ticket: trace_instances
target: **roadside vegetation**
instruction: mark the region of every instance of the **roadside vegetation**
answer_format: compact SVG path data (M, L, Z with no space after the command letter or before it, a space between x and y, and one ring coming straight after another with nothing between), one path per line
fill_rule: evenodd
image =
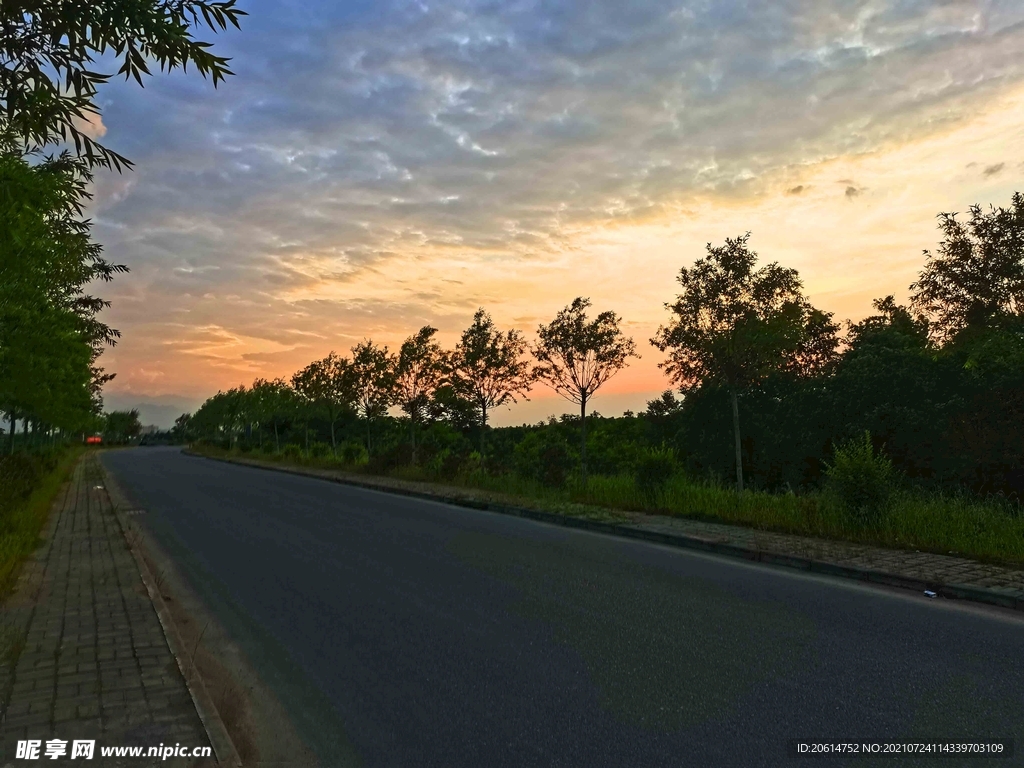
M1024 548L1024 196L1016 193L1010 208L972 209L965 223L952 214L939 215L942 239L936 253L928 252L907 306L888 296L874 301L874 315L844 327L805 298L797 272L774 263L760 267L746 235L728 240L679 273L680 291L651 344L667 355L662 365L673 386L643 411L610 418L586 409L597 389L638 354L613 311L590 316L590 301L578 297L538 330L534 344L518 329L499 330L482 308L451 351L434 342L435 328L423 327L395 353L366 339L347 357L333 352L284 380L261 380L220 393L177 421L176 436L202 450L468 488L538 504L683 515L766 529L1023 564ZM493 428L488 415L545 384L579 407L579 414L532 425Z
M36 451L21 451L11 455L0 456L0 488L4 489L0 501L0 598L6 596L16 581L21 563L40 545L40 536L55 498L82 452L80 448L62 449L47 449Z
M116 72L142 85L154 64L167 71L190 65L215 85L231 73L224 58L212 54L209 44L193 38L198 29L217 31L236 25L245 14L230 0L186 0L170 3L153 0L114 0L102 3L22 3L0 5L0 234L0 409L7 423L7 453L15 452L17 426L22 425L22 447L36 445L41 435L51 444L103 430L101 388L114 377L96 364L103 350L115 343L121 334L100 320L100 313L109 303L86 291L128 270L103 258L103 247L92 239L92 221L84 215L96 169L121 171L131 167L130 161L96 141L88 127L96 125L101 113L98 88Z
M0 345L0 502L0 596L12 587L20 562L36 547L52 501L81 451L77 446L86 436L103 433L110 443L132 442L140 430L137 412L103 414L101 388L114 377L97 364L104 349L114 345L121 334L100 319L107 302L90 291L128 270L105 259L85 212L96 171L123 171L131 162L92 138L101 113L97 90L117 71L141 84L154 65L166 71L191 65L215 84L229 74L227 60L211 53L209 44L193 37L197 29L222 30L245 15L232 0L112 0L100 3L0 3Z
M556 486L512 472L496 474L480 469L477 456L470 454L467 468L460 468L455 475L429 467L407 465L390 468L368 462L351 463L325 454L308 456L300 450L262 451L240 444L231 449L204 443L191 446L197 452L220 458L244 459L337 472L357 477L428 484L435 491L452 491L501 503L615 522L629 521L631 513L677 516L780 532L896 548L965 556L989 562L1024 566L1024 515L1016 504L997 500L985 500L968 493L946 494L915 488L899 488L887 499L886 505L866 519L851 513L842 496L831 486L801 494L748 490L741 494L733 488L710 480L694 479L675 466L667 479L652 482L641 467L634 474L590 475L585 488L575 476Z

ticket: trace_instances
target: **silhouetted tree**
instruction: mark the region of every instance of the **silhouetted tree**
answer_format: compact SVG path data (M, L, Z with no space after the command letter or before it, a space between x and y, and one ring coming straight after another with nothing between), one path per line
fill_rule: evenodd
M372 426L375 420L386 414L389 408L394 402L395 388L396 358L389 353L387 346L379 347L367 340L352 348L352 360L350 370L358 411L366 421L367 437L367 451L372 452Z
M413 463L417 462L417 446L416 433L437 388L441 382L444 370L443 363L444 354L439 344L433 340L438 330L430 326L425 326L401 345L395 371L395 402L410 419L410 435Z
M714 381L729 388L732 406L737 489L743 490L742 447L738 398L742 391L761 382L769 373L787 368L798 368L801 356L815 361L828 346L828 329L836 330L828 315L815 311L803 296L797 271L772 263L755 271L757 255L748 248L749 232L718 247L707 244L707 256L696 261L693 267L681 269L678 280L683 290L674 303L665 305L674 316L668 326L660 327L651 343L670 357L660 365L684 392Z
M172 434L175 439L182 442L190 442L193 436L192 413L184 413L175 419L174 425L172 429Z
M993 207L986 215L978 204L970 207L970 220L966 223L957 221L955 212L939 214L943 239L936 255L925 249L926 263L917 281L911 285L913 307L931 317L933 330L941 340L950 339L968 328L982 328L1005 316L1020 316L1024 311L1024 195L1014 192L1011 209Z
M592 320L588 320L586 313L591 304L589 298L577 297L571 304L559 311L550 324L540 325L538 330L539 342L533 352L539 363L535 370L535 375L566 399L580 406L581 428L581 471L583 486L587 484L586 443L586 404L599 388L626 365L629 357L638 357L633 340L624 336L619 326L621 319L612 311L602 312Z
M357 398L351 362L332 351L327 357L311 363L293 375L291 385L308 407L324 416L329 423L332 449L332 454L336 456L337 446L335 427L340 418L347 412L352 411Z
M448 378L456 394L463 396L474 404L479 414L480 436L479 440L480 452L484 453L488 411L510 402L517 402L517 397L525 397L535 379L526 358L527 344L519 331L511 329L504 334L497 330L490 315L481 308L474 315L473 323L463 333L460 340L448 361Z
M104 438L107 443L122 444L128 442L140 434L142 426L139 420L139 412L135 409L126 411L115 411L105 415Z
M262 426L269 422L273 429L275 445L275 450L280 450L279 426L294 414L295 393L283 379L270 380L256 379L249 391L249 396L253 400L256 419L260 428L260 442L262 446Z

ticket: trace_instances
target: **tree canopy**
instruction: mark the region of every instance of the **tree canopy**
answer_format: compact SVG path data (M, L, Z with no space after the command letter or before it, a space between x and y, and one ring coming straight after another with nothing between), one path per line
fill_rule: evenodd
M118 73L143 85L143 76L150 74L152 62L162 70L192 67L216 84L230 73L227 59L211 53L209 44L194 37L199 28L215 31L236 26L245 12L236 7L236 0L98 0L87 2L54 2L50 0L5 0L0 6L0 134L24 141L29 151L59 142L72 142L87 163L119 168L129 161L92 139L83 126L98 118L97 88ZM117 72L96 72L96 63L111 57Z
M101 247L91 240L91 223L81 218L81 207L88 196L86 185L91 178L88 168L67 153L32 164L8 144L0 149L0 406L12 419L19 415L34 418L67 430L79 429L100 412L99 392L101 385L112 378L94 364L104 347L114 343L120 334L99 320L98 313L108 303L85 292L90 284L109 280L127 268L104 260Z
M971 206L969 222L958 221L955 213L941 213L939 219L943 238L936 253L924 250L926 262L918 280L911 285L913 306L932 320L931 329L944 340L968 329L976 329L998 322L1000 318L1019 316L1024 312L1024 194L1013 193L1011 208L993 207L985 214L979 205Z

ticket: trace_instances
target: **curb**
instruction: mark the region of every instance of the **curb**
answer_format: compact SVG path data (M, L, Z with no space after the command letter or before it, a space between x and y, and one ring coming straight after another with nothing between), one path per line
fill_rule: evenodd
M185 659L187 654L181 636L140 550L138 538L129 537L127 516L114 501L115 496L121 499L127 498L97 456L95 460L103 476L105 489L119 523L122 533L139 569L143 581L164 632L169 648L176 661L196 710L209 738L219 765L229 768L242 768L241 759L198 670L191 665L187 670Z
M736 544L716 542L685 534L672 534L638 528L631 525L596 521L532 509L405 488L395 488L335 475L325 475L301 468L278 466L260 462L209 456L183 448L185 455L214 461L312 478L365 489L520 517L567 527L592 531L623 538L629 538L827 575L921 592L930 591L943 598L971 601L1024 612L1024 597L972 585L929 581L884 571L837 564L796 555L776 553Z

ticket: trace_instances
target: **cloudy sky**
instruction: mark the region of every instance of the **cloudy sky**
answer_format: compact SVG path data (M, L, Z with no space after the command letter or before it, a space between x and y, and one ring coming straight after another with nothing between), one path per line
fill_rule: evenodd
M904 298L927 249L937 244L936 213L964 210L972 203L1007 205L1024 172L1024 7L1018 0L433 0L414 1L243 0L244 28L214 38L237 75L215 90L191 73L152 77L144 88L113 82L102 91L104 143L136 161L136 171L98 178L92 214L108 255L132 270L103 292L114 304L107 317L125 336L102 363L118 377L108 388L108 401L194 405L220 388L289 373L332 350L343 352L365 337L394 346L427 322L451 345L479 307L529 334L578 294L621 314L643 357L609 384L594 406L607 415L638 407L666 386L650 339L676 290L675 275L713 243L749 230L757 253L799 270L812 301L842 319L863 317L872 298L892 293ZM562 409L562 403L540 390L531 402L496 416L496 423L532 421Z

